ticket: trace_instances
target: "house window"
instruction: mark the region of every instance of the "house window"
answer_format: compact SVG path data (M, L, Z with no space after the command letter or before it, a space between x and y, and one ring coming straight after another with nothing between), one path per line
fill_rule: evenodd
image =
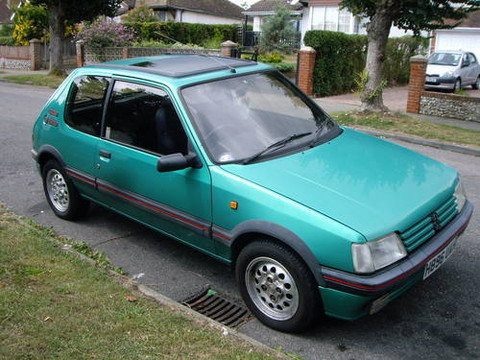
M156 12L155 10L155 15L156 15L159 21L164 21L168 20L166 18L166 11L164 10L157 10Z
M333 6L318 6L316 7L312 7L312 21L311 28L314 30L321 30L338 31L346 33L350 33L351 14L349 11L344 9L340 10L339 7Z

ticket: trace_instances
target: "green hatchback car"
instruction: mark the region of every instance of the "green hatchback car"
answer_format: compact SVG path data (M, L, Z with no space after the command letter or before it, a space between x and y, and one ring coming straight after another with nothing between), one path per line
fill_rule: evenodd
M56 216L70 220L83 215L91 200L195 248L233 267L240 292L249 309L265 324L281 331L298 332L315 323L321 314L351 320L376 312L416 283L428 277L446 261L469 221L473 208L466 198L457 172L448 166L394 144L339 126L309 98L272 67L251 61L237 59L194 55L168 55L122 60L75 69L49 100L34 125L32 153L42 177L46 198Z

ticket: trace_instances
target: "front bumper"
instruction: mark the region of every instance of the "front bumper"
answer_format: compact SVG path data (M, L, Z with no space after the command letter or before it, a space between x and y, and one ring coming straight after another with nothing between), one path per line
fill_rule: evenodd
M427 75L425 82L425 88L430 89L442 89L453 90L453 89L455 85L456 78L454 77L428 77Z
M357 318L367 313L367 306L374 300L382 296L386 296L391 300L405 292L410 286L423 279L425 264L444 249L466 229L473 212L473 205L467 201L461 212L447 225L427 242L416 250L403 260L373 274L367 275L360 275L324 267L320 268L325 283L319 288L324 300L325 312L330 315L342 318L352 319ZM351 302L348 314L340 307ZM332 305L328 309L328 304ZM356 309L353 314L352 309Z

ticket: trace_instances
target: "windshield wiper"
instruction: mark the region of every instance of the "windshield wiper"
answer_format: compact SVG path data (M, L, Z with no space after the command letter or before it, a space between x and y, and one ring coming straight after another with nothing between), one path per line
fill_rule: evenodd
M326 119L325 121L318 125L316 130L314 136L313 140L309 143L309 147L314 147L317 143L323 131L331 121L330 119Z
M278 141L273 143L257 153L250 157L246 159L242 162L244 165L249 163L253 161L259 157L272 149L277 148L283 146L292 141L299 138L312 134L312 132L303 132L305 133L293 134L288 136Z

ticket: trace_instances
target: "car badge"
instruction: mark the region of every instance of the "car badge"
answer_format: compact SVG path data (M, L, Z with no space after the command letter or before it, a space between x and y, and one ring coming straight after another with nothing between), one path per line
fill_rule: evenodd
M439 220L438 215L436 212L434 212L430 215L434 228L435 232L436 232L440 231L442 227Z

